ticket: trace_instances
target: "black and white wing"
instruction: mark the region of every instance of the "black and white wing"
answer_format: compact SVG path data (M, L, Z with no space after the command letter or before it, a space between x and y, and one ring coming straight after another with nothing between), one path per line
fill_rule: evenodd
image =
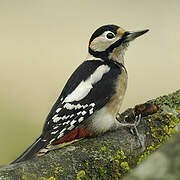
M103 107L110 99L115 92L114 83L118 76L121 72L121 70L118 66L106 63L99 60L94 60L92 61L86 61L81 64L72 75L66 84L60 96L54 105L48 116L44 127L42 136L45 138L48 137L48 141L52 142L57 140L61 138L69 132L76 128L95 112Z
M57 141L72 131L85 121L89 117L95 112L103 107L107 103L108 103L115 92L115 82L121 72L121 68L118 66L98 60L84 61L75 71L67 82L60 96L57 100L50 112L46 120L41 136L22 154L14 161L12 163L20 162L32 158L32 156L38 153L42 154L48 151L48 146L52 143Z

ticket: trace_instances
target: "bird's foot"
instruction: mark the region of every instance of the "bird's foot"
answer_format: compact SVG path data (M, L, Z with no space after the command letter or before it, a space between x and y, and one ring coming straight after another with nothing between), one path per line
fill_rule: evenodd
M145 149L144 140L144 136L138 133L140 132L138 131L137 127L139 124L142 118L142 115L140 114L136 116L135 117L134 127L130 127L130 132L137 137L142 149L143 152Z
M142 117L140 113L139 115L135 116L134 121L133 123L126 122L126 121L122 123L123 122L119 122L119 127L126 127L130 129L130 133L134 135L138 138L138 140L142 149L143 152L145 148L144 141L144 136L140 135L138 130L137 127L138 126L140 122Z
M127 123L125 119L125 122L119 122L117 118L118 124L118 126L121 127L127 127L131 129L132 129L131 131L132 133L132 131L135 127L137 129L138 124L139 125L141 119L141 115L138 115L137 117L136 115L133 123L128 122Z

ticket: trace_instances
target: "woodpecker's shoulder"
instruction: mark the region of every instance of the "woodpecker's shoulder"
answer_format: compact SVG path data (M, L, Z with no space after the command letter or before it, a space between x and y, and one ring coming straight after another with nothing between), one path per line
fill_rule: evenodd
M111 78L111 80L113 80L115 79L117 75L121 74L122 68L124 68L125 67L121 64L115 61L109 60L86 60L76 69L68 80L60 96L62 98L64 98L69 94L74 91L77 86L83 81L85 81L89 78L95 73L105 75L106 78ZM98 78L97 76L93 78ZM99 80L104 80L102 79L101 79Z
M70 101L78 101L84 98L80 97L77 96L81 96L83 94L89 94L84 92L86 91L90 88L94 90L94 91L91 93L101 91L104 87L103 91L109 91L107 92L113 91L113 85L118 77L122 72L124 68L126 72L125 66L121 64L116 61L110 60L86 60L73 72L71 76L68 80L55 104L51 111L54 111L56 107L62 100L69 101L68 99L70 99ZM83 91L77 91L81 89ZM73 95L74 93L74 99L73 97L72 99ZM93 87L88 87L91 86Z
M102 61L98 60L88 60L84 61L82 64L81 63L78 67L72 74L70 78L68 80L65 86L64 87L62 92L61 95L62 98L65 97L74 90L81 81L84 81L90 77L95 71L98 67L104 64Z

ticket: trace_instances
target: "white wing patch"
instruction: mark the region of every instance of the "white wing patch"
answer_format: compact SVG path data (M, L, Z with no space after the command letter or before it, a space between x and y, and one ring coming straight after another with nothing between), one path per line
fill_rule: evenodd
M74 91L65 98L63 102L68 102L79 101L88 95L88 94L93 87L92 85L96 83L102 79L103 75L107 73L108 71L109 73L110 67L107 65L102 65L98 67L94 72L87 80L84 81L80 81L82 82L76 87ZM69 108L73 108L72 106L70 107L69 105Z

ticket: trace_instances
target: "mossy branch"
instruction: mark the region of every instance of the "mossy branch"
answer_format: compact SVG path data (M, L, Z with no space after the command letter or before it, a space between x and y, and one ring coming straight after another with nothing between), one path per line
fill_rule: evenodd
M59 180L57 179L68 180L76 179L80 180L83 179L85 180L90 179L94 180L101 179L119 179L127 173L130 169L135 167L143 161L148 156L157 149L165 142L176 132L176 128L180 121L180 90L179 90L171 94L157 98L148 102L154 104L158 107L158 111L145 113L138 126L138 130L145 147L145 149L142 148L137 137L132 134L128 128L121 128L115 131L106 133L103 135L95 138L85 139L74 143L57 150L52 151L41 157L36 157L28 161L16 164L6 166L0 169L0 180L21 180L19 179L28 180ZM134 108L129 109L119 116L119 120L121 121L134 111Z
M180 178L180 133L176 133L176 135L174 136L166 143L159 149L154 153L148 159L142 163L136 168L131 171L128 175L123 178L123 180L179 180Z

